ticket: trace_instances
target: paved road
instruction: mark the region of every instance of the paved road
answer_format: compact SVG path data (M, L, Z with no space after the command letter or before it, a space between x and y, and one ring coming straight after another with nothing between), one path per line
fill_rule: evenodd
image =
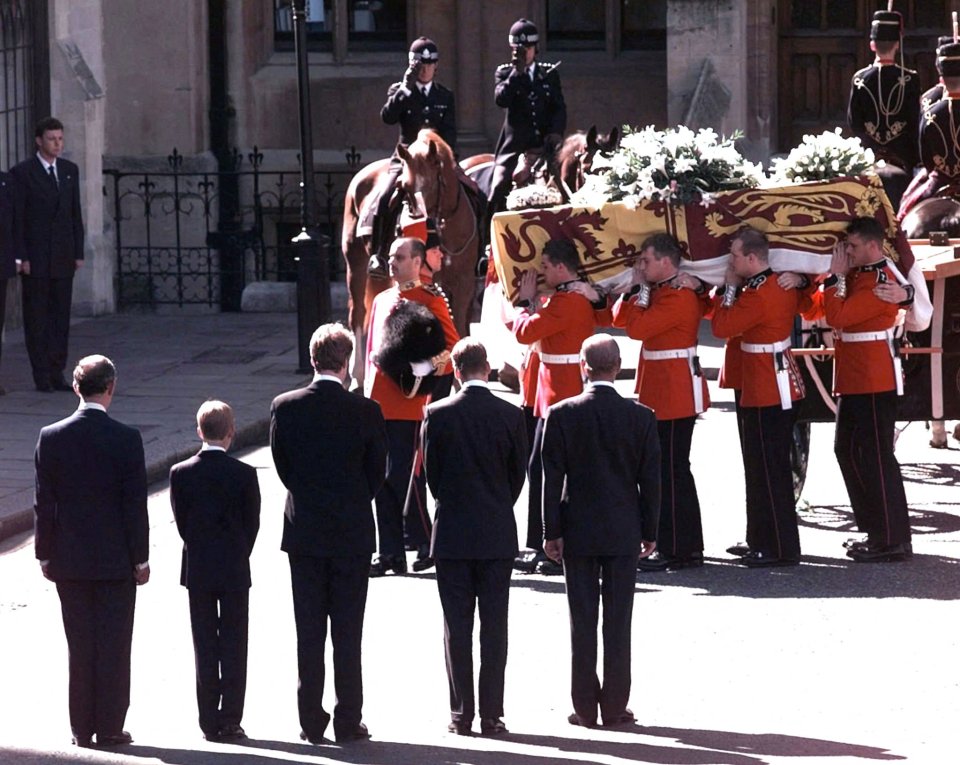
M372 581L365 630L365 717L375 740L351 746L308 747L297 741L295 643L288 571L279 544L282 492L266 449L253 449L243 458L258 468L264 498L262 531L254 554L248 699L244 725L252 738L246 746L210 745L199 737L193 693L192 658L185 592L178 586L179 546L164 487L157 485L150 501L153 579L139 593L133 660L133 698L127 725L137 742L119 755L70 748L66 695L66 653L55 589L39 575L28 536L8 540L0 557L0 645L4 661L0 689L0 763L166 763L181 765L280 765L291 762L318 763L525 765L571 762L604 764L629 762L736 765L834 763L838 765L895 760L941 765L957 761L957 719L960 706L958 603L960 596L960 503L956 490L960 451L931 451L921 424L908 427L898 444L917 534L914 560L906 564L858 565L844 559L840 545L849 534L850 512L831 451L832 426L814 425L811 465L801 531L806 564L783 570L745 570L730 563L723 549L743 536L743 485L730 402L718 395L720 406L708 412L695 432L693 461L703 503L708 562L704 569L638 576L635 614L632 705L640 724L616 731L587 731L570 727L568 623L561 579L515 575L512 591L506 717L511 734L501 739L459 738L446 733L447 712L440 609L432 572Z

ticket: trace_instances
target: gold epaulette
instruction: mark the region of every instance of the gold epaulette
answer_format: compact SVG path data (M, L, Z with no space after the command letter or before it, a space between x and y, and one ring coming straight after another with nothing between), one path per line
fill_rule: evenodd
M412 280L397 284L400 292L408 291L415 288L424 286L419 279Z

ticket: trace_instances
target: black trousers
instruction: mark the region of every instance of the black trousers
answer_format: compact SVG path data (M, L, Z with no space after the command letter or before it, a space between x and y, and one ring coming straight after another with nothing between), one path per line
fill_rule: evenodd
M790 454L795 413L794 409L784 410L778 405L764 407L742 407L743 419L743 453L746 483L747 527L747 541L751 549L777 558L800 558L800 544L793 488L793 481Z
M664 556L689 556L703 552L703 539L700 506L695 482L690 467L689 457L696 416L681 419L658 421L657 425L661 452L661 501L657 539L657 548Z
M385 481L375 498L375 502L379 541L378 551L382 555L403 556L405 540L412 548L429 544L432 528L426 502L426 479L421 464L415 472L415 460L419 446L421 422L417 421L386 420L386 429L388 444L387 472Z
M130 664L136 593L136 585L132 578L128 580L66 580L56 582L69 654L69 713L72 732L77 739L88 739L95 733L101 736L117 735L122 731L130 700Z
M612 720L626 709L631 686L631 627L636 575L637 555L587 557L565 556L563 561L571 628L571 693L574 710L579 716L589 721L596 721L598 706L602 719ZM603 605L603 678L602 685L597 675L597 630L601 600Z
M842 395L838 404L835 434L835 452L848 493L857 526L874 543L889 545L911 542L911 535L905 491L899 464L894 453L894 436L898 399L895 390L881 393Z
M35 384L43 386L62 377L67 361L73 277L55 279L21 276L22 300L25 343L32 369Z
M320 740L330 718L322 706L325 677L324 658L328 618L333 649L334 684L336 696L334 711L334 731L348 731L361 722L363 701L361 651L363 624L368 585L369 555L324 558L289 554L297 639L298 669L298 707L301 729L309 738Z
M196 689L200 728L207 735L216 735L219 729L229 725L239 725L243 715L247 670L249 589L215 592L190 589L188 595L196 668Z
M528 517L526 547L542 552L544 543L544 532L542 512L542 482L543 478L542 449L544 422L542 418L537 418L530 449L530 456L528 466Z
M444 617L444 643L452 720L469 724L474 720L476 709L473 678L473 632L475 611L479 611L480 633L479 712L481 719L503 717L504 681L508 642L508 607L512 559L474 560L436 559L437 585Z

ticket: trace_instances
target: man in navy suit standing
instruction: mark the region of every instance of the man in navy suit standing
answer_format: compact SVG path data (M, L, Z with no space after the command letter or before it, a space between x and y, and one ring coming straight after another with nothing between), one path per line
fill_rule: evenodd
M69 654L69 712L74 744L90 748L95 733L97 746L114 746L132 743L132 736L122 729L129 703L131 647L137 586L149 580L147 490L143 445L139 431L107 416L116 389L116 368L107 357L96 355L82 358L73 372L74 388L81 401L79 409L69 417L41 430L36 450L35 552L44 576L57 584Z
M634 716L626 706L631 686L631 627L637 560L654 552L660 501L660 451L656 419L651 409L619 395L613 385L620 368L620 351L612 336L600 334L587 339L582 345L580 367L589 382L584 393L551 406L545 424L543 443L543 508L546 554L563 565L571 623L573 713L567 718L571 724L591 727L597 724L598 708L604 727L634 722ZM597 677L597 628L601 600L603 605L603 681Z
M431 555L436 560L438 589L444 616L445 652L450 694L451 721L447 730L458 735L470 735L475 712L473 678L473 627L475 610L479 608L481 665L479 679L480 726L482 735L497 735L507 732L503 720L504 677L507 654L507 615L512 564L518 548L514 506L525 480L527 453L525 417L519 408L495 396L486 386L490 370L484 345L469 337L457 342L451 352L455 377L462 382L460 393L429 405L421 436L428 484L436 502Z
M369 739L369 731L361 721L363 704L361 645L371 555L376 545L372 501L385 479L387 453L386 426L378 403L350 393L343 387L354 345L353 333L338 324L326 324L315 330L310 342L310 354L315 373L312 385L277 396L271 407L270 444L278 476L287 489L281 549L288 554L291 571L299 672L298 707L302 740L321 745L330 716L322 706L325 675L324 656L328 622L333 645L335 701L333 724L337 742Z
M221 401L211 400L202 404L197 414L197 432L203 442L200 452L170 469L170 499L178 530L183 541L181 584L187 588L196 665L196 687L200 726L206 740L223 741L247 738L241 725L246 689L249 587L251 583L249 559L259 530L261 501L256 469L226 454L236 433L232 407Z
M25 340L37 391L73 390L64 377L67 360L72 291L74 273L82 265L84 256L84 233L80 202L79 170L76 164L59 157L64 147L63 124L51 116L39 122L35 131L36 155L11 168L19 198L15 231L22 280L22 297Z
M12 176L4 172L0 172L0 352L2 352L3 331L6 308L6 297L8 280L12 279L16 274L16 262L17 258L14 239L15 196ZM5 389L0 384L0 395L5 395Z

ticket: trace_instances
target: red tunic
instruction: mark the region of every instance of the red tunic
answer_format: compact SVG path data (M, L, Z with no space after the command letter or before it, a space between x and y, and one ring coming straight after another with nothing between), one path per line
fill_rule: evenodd
M885 331L894 328L900 306L880 300L872 292L877 284L886 282L897 283L896 277L884 261L861 268L848 274L848 293L845 299L837 298L835 285L823 290L823 305L827 323L838 333L868 333ZM839 336L835 342L835 356L834 393L838 395L882 392L896 389L894 366L889 344L886 340L871 340L856 342L846 342Z
M664 285L653 289L649 306L645 308L638 306L635 297L623 297L613 306L613 326L626 328L628 337L643 341L643 349L647 351L660 351L686 349L697 346L699 324L708 303L690 289L679 289ZM696 412L689 361L685 358L659 359L646 359L642 352L637 365L636 389L639 401L653 409L658 420L669 420L695 416ZM705 377L701 376L697 380L701 386L704 408L710 404Z
M578 294L564 291L561 286L557 292L549 298L538 313L531 314L523 313L512 321L512 331L519 343L530 345L536 342L541 361L537 381L537 389L534 412L537 417L545 417L548 406L581 393L583 388L579 363L573 360L573 356L578 355L584 340L592 335L594 330L594 309L586 298ZM560 363L545 360L543 356L569 356L571 360Z
M535 406L537 390L537 381L540 365L539 354L532 348L528 348L521 368L520 382L522 406L532 408Z
M384 324L393 307L402 298L423 304L437 317L443 327L446 340L446 350L450 350L459 339L459 335L453 323L446 300L435 288L425 286L418 282L410 282L405 284L403 289L396 285L376 295L371 306L367 343L365 385L365 395L380 404L385 420L423 420L424 410L430 399L429 395L416 395L408 399L393 380L382 372L372 361L380 345ZM448 364L442 374L451 374L452 370Z
M716 296L712 326L714 335L720 338L739 338L741 343L768 345L790 338L795 317L801 307L802 293L795 289L784 289L779 286L772 271L767 270L747 280L737 301L730 307L722 307L722 295ZM741 405L747 407L763 407L781 404L775 369L774 354L769 352L751 353L741 351ZM794 401L803 397L802 384L791 353L787 349L783 358L789 372L790 396Z

